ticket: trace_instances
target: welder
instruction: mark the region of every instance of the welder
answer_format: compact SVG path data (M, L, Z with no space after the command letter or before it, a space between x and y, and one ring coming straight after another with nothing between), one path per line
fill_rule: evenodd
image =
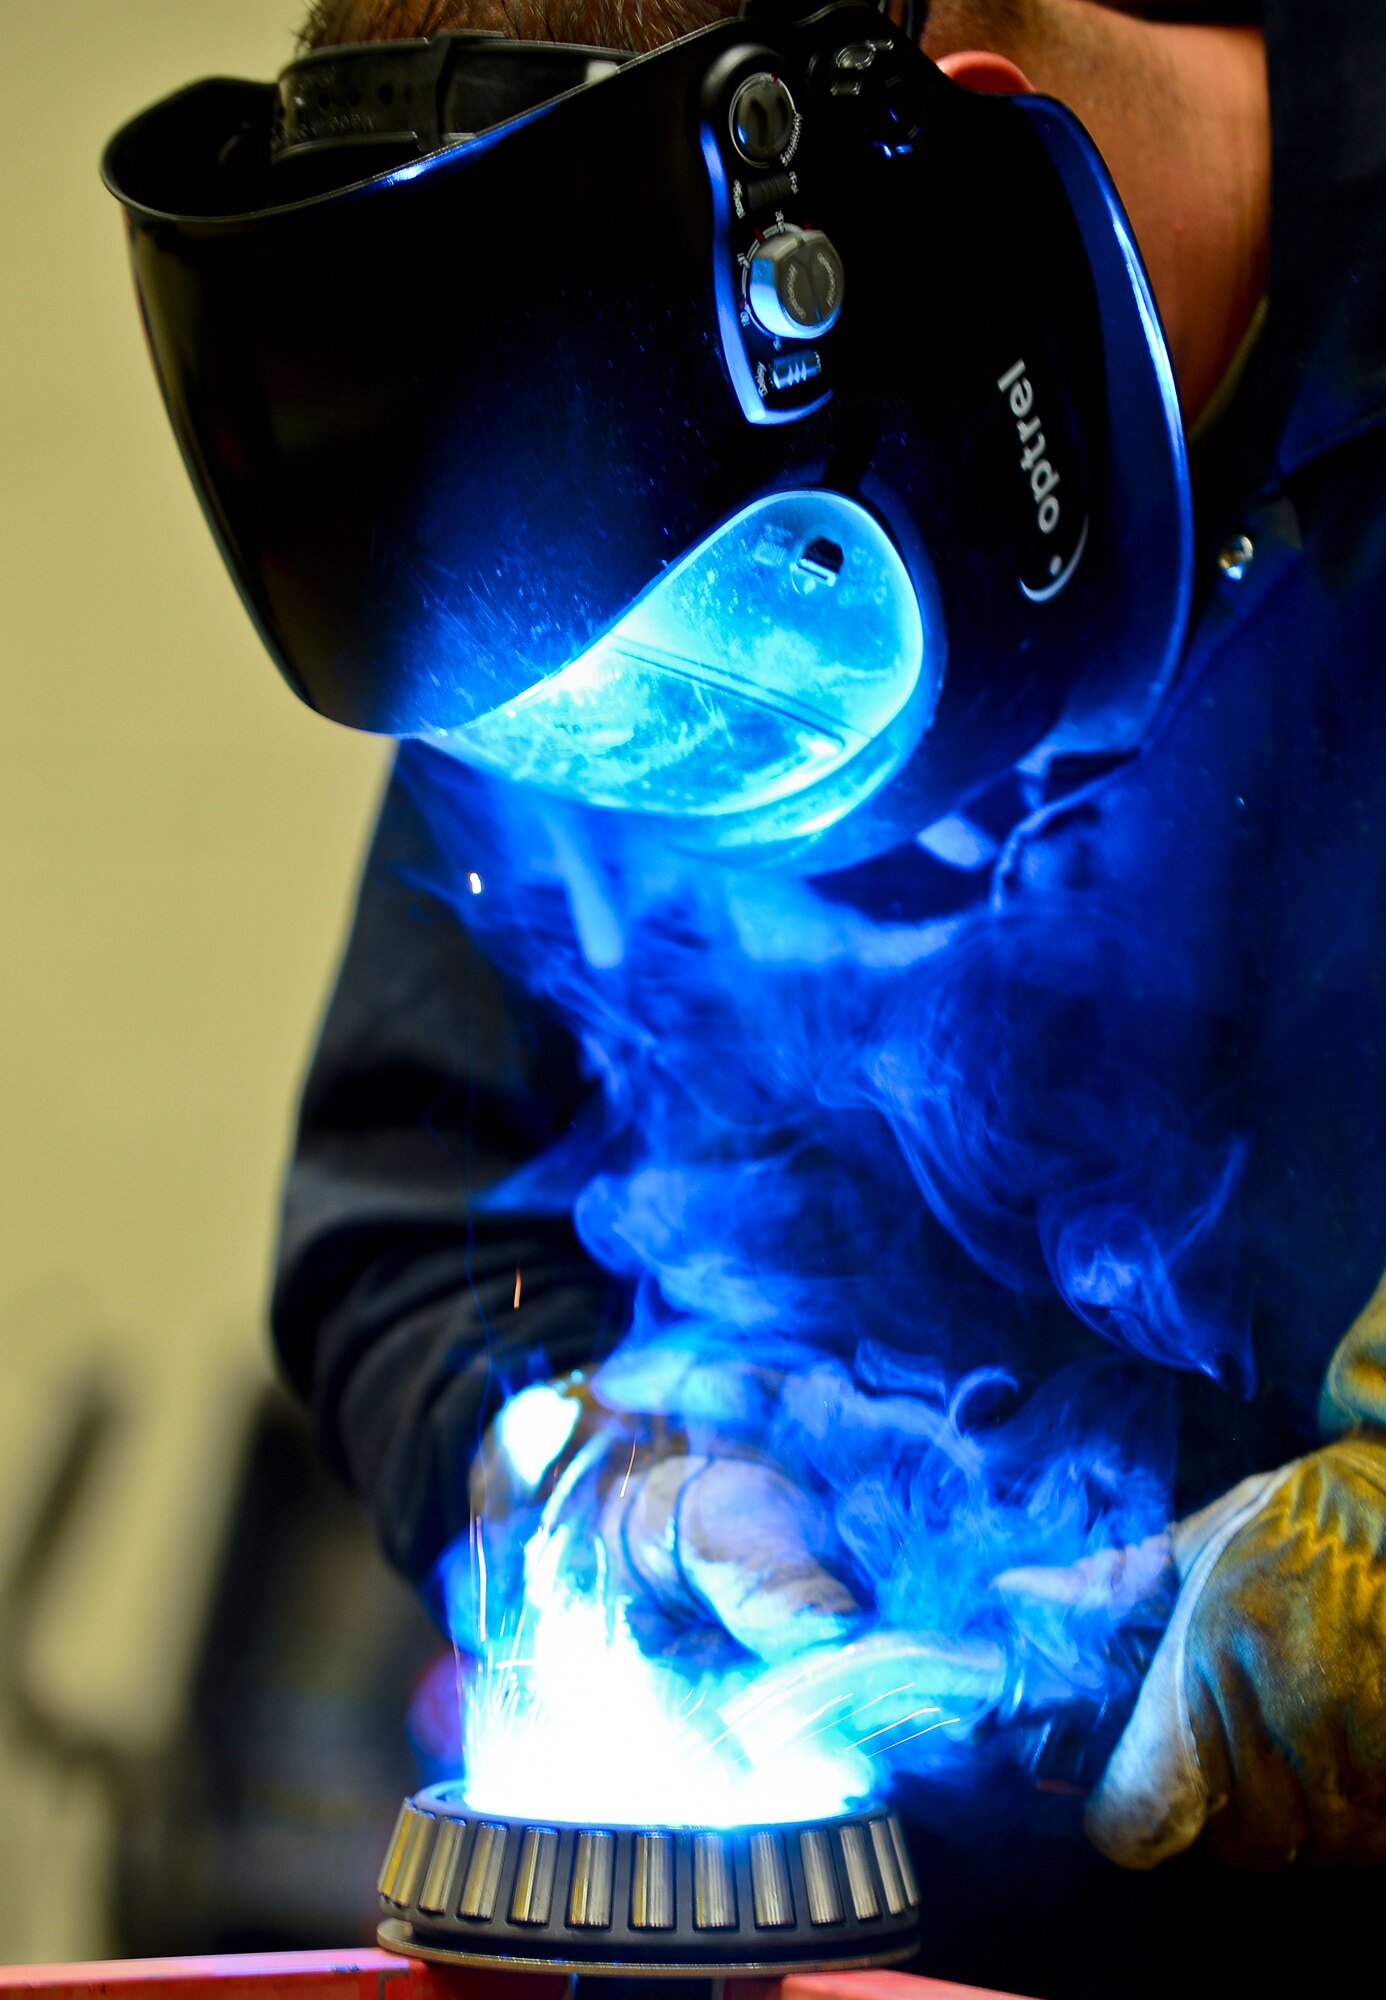
M1179 1598L1130 1723L1087 1810L1092 1839L1112 1859L1143 1870L1198 1843L1253 1866L1386 1860L1386 1312L1373 1295L1386 1259L1386 948L1379 608L1386 579L1386 224L1386 37L1346 0L1129 12L1066 0L934 0L920 45L954 84L979 93L1051 95L1077 113L1108 163L1141 249L1168 340L1194 472L1192 619L1130 742L1076 730L1008 811L980 787L920 843L868 838L824 856L836 905L881 895L1069 922L1086 907L1123 910L1197 993L1219 1039L1193 1061L1206 1098L1234 1098L1247 1142L1240 1251L1258 1378L1214 1367L1184 1378L1182 1518L1171 1535ZM287 1203L274 1317L280 1350L394 1560L422 1580L466 1525L477 1465L509 1478L504 1437L477 1442L535 1351L555 1377L586 1368L620 1331L629 1301L549 1201L521 1214L471 1198L544 1153L578 1118L590 1084L550 1005L493 964L437 897L436 827L420 803L452 745L437 731L402 751L366 869L355 924L306 1090ZM612 1546L652 1605L769 1652L847 1630L857 1609L785 1474L763 1457L670 1448L623 1484L608 1519ZM305 36L311 50L470 28L613 51L651 49L721 16L721 9L447 5L444 0L321 0ZM1017 358L995 380L1036 467L1039 397ZM958 1966L986 1971L980 1914ZM855 820L888 826L888 782ZM843 67L844 91L874 60L865 42ZM1091 1899L1129 1912L1104 1878ZM479 738L473 761L505 768Z

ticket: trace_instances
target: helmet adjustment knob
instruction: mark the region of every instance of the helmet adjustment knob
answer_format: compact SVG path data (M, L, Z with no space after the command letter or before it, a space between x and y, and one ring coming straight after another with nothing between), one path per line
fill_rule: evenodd
M731 106L730 118L733 140L743 157L754 164L766 165L776 160L789 148L795 132L796 109L790 91L779 78L766 71L748 78L737 91Z
M837 321L845 288L842 261L828 238L820 231L785 227L758 243L748 262L746 291L747 305L763 331L777 337L803 339L824 333Z

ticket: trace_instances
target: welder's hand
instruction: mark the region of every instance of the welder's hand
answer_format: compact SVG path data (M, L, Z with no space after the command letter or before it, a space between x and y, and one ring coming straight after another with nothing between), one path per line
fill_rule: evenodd
M776 1466L750 1457L685 1454L653 1458L609 1491L601 1518L601 1533L616 1577L634 1599L641 1598L674 1628L718 1627L752 1654L778 1661L811 1647L840 1641L862 1616L854 1597L820 1560L828 1532L813 1500Z
M749 1454L743 1441L718 1440L715 1426L699 1425L699 1450L690 1450L687 1434L671 1414L614 1408L599 1398L589 1377L577 1372L558 1381L530 1386L507 1403L489 1428L471 1473L472 1510L488 1527L496 1560L506 1538L532 1534L541 1516L550 1529L562 1522L580 1526L605 1551L607 1598L622 1605L647 1652L714 1653L729 1638L760 1658L778 1660L812 1646L837 1641L861 1615L855 1599L819 1558L833 1539L815 1501L775 1465ZM682 1400L730 1410L737 1401L730 1383L718 1387L709 1369L696 1397L681 1377Z
M1173 1530L1173 1552L1181 1583L1178 1601L1130 1721L1087 1808L1087 1831L1105 1855L1127 1867L1148 1868L1188 1847L1207 1826L1207 1841L1234 1862L1261 1867L1283 1866L1303 1847L1318 1861L1362 1863L1386 1861L1386 1432L1363 1430L1272 1473L1255 1476Z

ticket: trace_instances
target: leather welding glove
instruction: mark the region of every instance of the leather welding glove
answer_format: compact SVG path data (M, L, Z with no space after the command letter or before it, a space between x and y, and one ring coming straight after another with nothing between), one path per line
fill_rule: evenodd
M1171 1544L1181 1583L1176 1607L1126 1729L1087 1808L1087 1832L1105 1855L1128 1867L1147 1868L1188 1847L1207 1826L1207 1841L1228 1859L1258 1868L1286 1865L1302 1848L1318 1862L1365 1864L1386 1860L1386 1286L1382 1288L1334 1355L1320 1408L1326 1429L1347 1429L1337 1441L1275 1472L1255 1476L1174 1529Z
M558 1382L533 1386L506 1405L487 1433L471 1475L472 1511L494 1528L543 1504L548 1518L590 1522L606 1554L608 1594L625 1604L644 1649L651 1652L715 1651L728 1638L758 1657L776 1660L841 1637L861 1614L853 1596L819 1559L833 1539L819 1507L788 1475L729 1436L724 1446L712 1442L704 1425L694 1452L682 1427L668 1415L610 1408L598 1400L589 1379L578 1372Z
M811 1647L841 1641L862 1616L854 1596L820 1559L830 1534L815 1501L779 1468L758 1458L701 1454L658 1456L610 1491L601 1519L601 1533L615 1570L632 1592L644 1596L674 1627L707 1626L723 1631L747 1651L765 1660L780 1661Z

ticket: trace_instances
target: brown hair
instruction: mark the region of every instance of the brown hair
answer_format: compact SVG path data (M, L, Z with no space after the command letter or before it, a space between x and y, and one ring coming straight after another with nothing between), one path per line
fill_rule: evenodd
M646 52L736 12L739 0L311 0L310 12L298 39L302 51L343 43L421 37L445 30L481 29L523 40L553 40ZM1041 9L1036 0L930 0L926 46L935 55L963 47L985 47L1014 55L1021 40L1035 34ZM1160 6L1162 0L1127 0L1133 11ZM1220 0L1223 8L1239 4L1239 0Z
M303 51L345 43L420 37L447 30L481 29L523 40L548 40L646 52L737 12L737 0L314 0L298 40Z

